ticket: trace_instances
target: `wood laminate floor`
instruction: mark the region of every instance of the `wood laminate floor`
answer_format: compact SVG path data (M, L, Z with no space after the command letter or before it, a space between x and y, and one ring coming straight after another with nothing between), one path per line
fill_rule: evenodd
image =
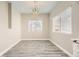
M68 57L68 55L66 54L61 50L53 44L48 40L23 40L21 41L16 45L4 54L2 57Z

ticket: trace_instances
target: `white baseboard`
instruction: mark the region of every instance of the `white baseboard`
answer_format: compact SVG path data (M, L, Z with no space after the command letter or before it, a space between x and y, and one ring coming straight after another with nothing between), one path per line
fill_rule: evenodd
M48 39L21 39L24 40L50 40Z
M0 52L0 56L1 56L9 50L14 46L22 40L20 40L16 42L9 47L3 51L2 52L1 54Z
M54 44L64 52L67 54L68 54L68 56L72 57L72 54L70 53L66 50L56 43L54 41L50 40L50 41Z

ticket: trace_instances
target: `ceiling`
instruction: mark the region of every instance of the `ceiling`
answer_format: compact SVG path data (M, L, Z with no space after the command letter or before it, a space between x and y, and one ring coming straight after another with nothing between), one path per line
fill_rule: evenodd
M13 4L14 8L16 8L19 12L23 13L27 13L28 14L32 13L33 3L33 1L15 1L11 2ZM57 2L53 1L39 1L39 13L48 13L52 10L53 10L56 5Z

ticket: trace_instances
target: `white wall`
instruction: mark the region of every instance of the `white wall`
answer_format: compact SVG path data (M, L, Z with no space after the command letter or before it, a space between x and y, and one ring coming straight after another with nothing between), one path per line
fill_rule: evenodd
M2 53L11 46L15 43L20 40L20 34L21 36L20 31L20 15L16 10L16 8L15 10L12 4L12 28L10 30L8 27L8 7L7 9L8 5L7 2L0 2L0 53Z
M22 25L21 23L21 28L22 32L21 30L22 38L23 39L48 39L49 37L48 33L49 35L48 29L49 31L48 26L49 28L49 22L48 17L49 19L48 14L40 14L38 18L38 20L42 20L43 24L42 28L42 32L29 32L28 29L28 22L29 20L33 20L32 17L32 15L30 14L22 14L21 17L21 21Z
M72 39L74 39L79 38L79 26L78 28L79 22L79 4L75 2L68 2L70 1L66 2L67 1L63 2L59 2L59 3L56 7L50 14L50 33L51 41L55 42L55 43L61 47L70 54L72 55L73 53L73 48ZM56 33L52 32L52 18L57 15L61 13L63 11L68 7L70 7L68 6L72 7L72 34Z

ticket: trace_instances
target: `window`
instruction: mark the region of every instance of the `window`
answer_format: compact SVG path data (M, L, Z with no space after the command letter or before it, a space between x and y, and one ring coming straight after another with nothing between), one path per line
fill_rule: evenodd
M66 33L72 33L72 28L71 24L72 24L71 20L71 16L72 8L70 7L68 8L60 14L54 17L53 20L53 32L57 32Z
M60 21L60 16L57 16L53 18L53 32L60 32L61 27L60 23L61 19Z
M33 32L38 32L42 31L42 21L40 20L30 20L28 23L28 31Z

